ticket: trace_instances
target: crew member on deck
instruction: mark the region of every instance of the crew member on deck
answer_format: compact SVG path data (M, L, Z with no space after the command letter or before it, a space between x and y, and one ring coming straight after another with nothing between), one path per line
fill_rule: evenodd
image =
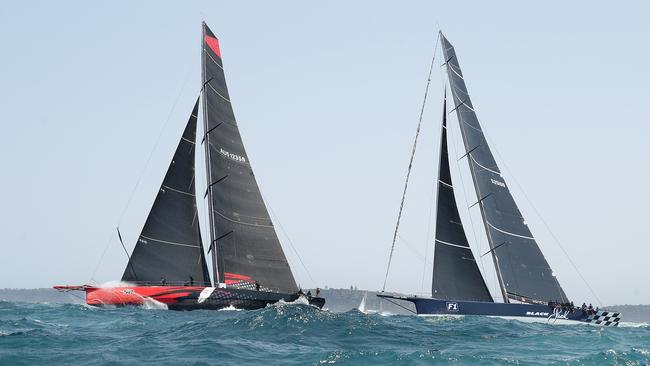
M256 291L260 291L260 285L258 281L255 281L255 285Z

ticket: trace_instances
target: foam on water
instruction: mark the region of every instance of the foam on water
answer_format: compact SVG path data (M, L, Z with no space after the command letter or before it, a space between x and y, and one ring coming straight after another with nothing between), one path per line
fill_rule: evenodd
M148 297L142 297L144 302L139 306L142 308L148 310L168 310L168 306L167 305L152 298Z
M218 310L219 311L241 311L244 309L239 309L235 307L232 305L229 306Z
M639 365L650 364L650 327L646 324L613 328L576 326L572 327L480 317L436 318L396 315L363 314L355 310L344 313L332 313L299 303L282 303L253 311L150 311L135 307L90 311L82 305L35 304L0 302L0 365L64 364L69 365L102 364L205 364L238 365L244 364L299 365L337 364L352 365L384 364L389 365L472 364L486 365L521 364L545 365L549 364L576 365L606 364Z
M619 327L630 327L634 328L645 327L650 327L650 324L644 322L640 323L630 322L620 322L619 325Z

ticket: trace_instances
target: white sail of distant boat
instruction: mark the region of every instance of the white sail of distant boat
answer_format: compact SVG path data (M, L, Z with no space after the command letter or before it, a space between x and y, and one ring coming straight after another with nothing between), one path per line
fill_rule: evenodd
M363 297L357 309L358 309L358 311L362 313L366 313L366 308L367 292L365 292Z
M374 310L370 309L368 309L366 304L368 292L366 291L358 307L358 311L365 314L374 314L381 313L381 310ZM381 302L380 303L380 309L381 309Z

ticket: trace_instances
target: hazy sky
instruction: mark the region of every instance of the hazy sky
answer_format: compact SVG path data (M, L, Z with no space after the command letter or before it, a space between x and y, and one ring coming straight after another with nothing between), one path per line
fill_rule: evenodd
M240 129L259 182L277 225L284 227L316 283L312 283L282 231L278 231L296 277L303 286L381 288L411 146L438 26L455 46L472 99L509 185L542 249L570 298L577 302L596 301L544 225L545 221L603 303L650 303L648 149L649 130L646 107L650 98L650 10L644 2L462 2L330 1L308 6L306 2L130 1L100 3L12 1L0 9L0 118L4 140L0 145L0 220L1 224L0 287L33 287L85 283L93 276L99 282L120 278L127 260L117 240L108 241L118 223L130 250L134 245L200 88L200 22L204 19L220 38L227 80ZM404 292L430 291L433 218L429 215L437 162L443 70L436 66L419 146L388 289ZM459 204L476 255L487 246L477 210L465 208L475 200L464 160L452 166L455 182L468 195L458 194ZM455 156L462 155L455 116L450 121ZM496 289L488 255L482 259L490 289ZM133 199L126 204L141 174Z

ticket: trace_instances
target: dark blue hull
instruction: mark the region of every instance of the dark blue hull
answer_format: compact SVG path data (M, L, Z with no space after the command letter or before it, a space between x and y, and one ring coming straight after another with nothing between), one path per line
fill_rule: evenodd
M404 297L378 294L379 297L408 301L414 304L418 315L439 315L458 316L473 315L512 318L525 321L530 321L554 323L573 323L578 322L609 326L617 326L620 320L620 313L600 310L589 313L580 309L568 310L557 310L547 305L502 303L469 301L441 300L432 298L412 297Z

